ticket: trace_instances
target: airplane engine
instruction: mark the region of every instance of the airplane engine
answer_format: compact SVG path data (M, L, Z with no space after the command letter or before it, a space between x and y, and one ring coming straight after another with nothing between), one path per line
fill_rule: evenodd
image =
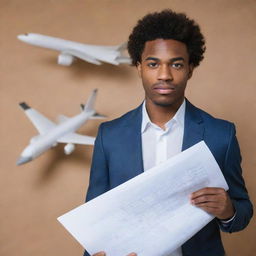
M67 155L71 154L74 150L75 149L75 145L71 143L69 143L64 147L64 151L66 155Z
M66 66L70 66L73 62L75 58L71 55L62 53L62 55L61 53L58 57L58 64Z

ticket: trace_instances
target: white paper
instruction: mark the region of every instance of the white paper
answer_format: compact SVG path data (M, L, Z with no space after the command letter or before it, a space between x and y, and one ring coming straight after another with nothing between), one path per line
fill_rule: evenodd
M213 216L196 207L191 205L189 197L191 193L204 187L221 187L227 190L228 186L216 161L203 140L192 147L169 159L165 162L143 173L115 188L63 215L57 218L64 226L91 255L100 251L105 251L108 256L124 256L131 252L136 252L138 256L166 256L179 247L213 219Z

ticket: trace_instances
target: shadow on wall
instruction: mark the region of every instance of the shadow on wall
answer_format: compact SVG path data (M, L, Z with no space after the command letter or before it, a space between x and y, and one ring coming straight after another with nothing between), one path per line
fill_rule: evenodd
M68 161L69 165L71 163L82 163L85 167L86 169L86 165L90 163L91 159L92 152L93 146L77 145L76 146L75 152L74 152L70 155L66 155L64 152L64 148L65 144L61 143L44 153L49 155L47 157L45 160L45 163L40 166L41 167L36 170L38 172L38 176L37 180L35 184L36 187L41 186L45 186L53 177L57 175L56 171L57 173L63 169L58 167L67 161ZM37 161L37 159L36 159L32 161Z

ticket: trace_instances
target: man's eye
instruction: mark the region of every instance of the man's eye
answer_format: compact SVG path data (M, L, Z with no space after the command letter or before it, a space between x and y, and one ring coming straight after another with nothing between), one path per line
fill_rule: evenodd
M150 62L149 64L148 62L148 67L154 68L158 66L158 64L154 62Z
M181 63L173 63L172 66L173 68L178 69L182 68L184 65Z

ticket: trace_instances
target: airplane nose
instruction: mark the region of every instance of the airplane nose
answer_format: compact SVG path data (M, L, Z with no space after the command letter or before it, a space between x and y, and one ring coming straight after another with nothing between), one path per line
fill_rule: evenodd
M23 40L24 36L25 35L19 35L16 37L20 40Z
M21 34L17 36L18 39L22 41L26 39L28 35L28 33L24 33L26 34Z
M32 157L25 157L21 156L17 161L16 163L17 165L21 165L26 163L32 160Z

